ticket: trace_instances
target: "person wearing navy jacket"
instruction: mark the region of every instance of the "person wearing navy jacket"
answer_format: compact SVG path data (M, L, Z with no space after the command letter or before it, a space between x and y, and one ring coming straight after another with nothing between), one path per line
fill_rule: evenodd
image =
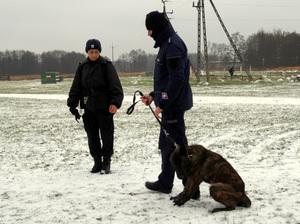
M147 14L145 24L148 31L148 36L151 36L155 42L154 48L160 48L155 61L154 76L154 90L150 93L141 97L142 101L145 105L149 105L154 101L156 107L154 115L160 119L163 127L160 131L159 142L158 146L161 151L162 163L162 170L158 177L158 180L154 182L146 182L145 185L148 189L165 193L171 193L173 186L175 172L169 160L167 149L175 149L175 145L167 137L164 132L163 128L167 131L172 139L178 144L187 144L187 138L185 132L185 127L184 116L185 112L193 107L192 91L189 83L190 69L190 63L188 57L187 47L183 41L176 33L164 14L154 11ZM197 199L200 197L199 189L192 198ZM182 182L185 184L186 180Z
M100 56L101 48L101 44L99 40L95 39L91 39L87 41L85 49L88 55L87 59L78 66L69 94L67 104L70 108L70 112L75 116L77 122L81 117L77 109L78 104L80 104L80 108L84 109L83 119L84 127L88 137L88 142L90 153L94 160L94 165L91 171L93 173L101 172L106 174L110 173L111 156L113 155L114 131L114 127L113 116L121 106L123 99L123 89L116 71L115 68L111 62Z

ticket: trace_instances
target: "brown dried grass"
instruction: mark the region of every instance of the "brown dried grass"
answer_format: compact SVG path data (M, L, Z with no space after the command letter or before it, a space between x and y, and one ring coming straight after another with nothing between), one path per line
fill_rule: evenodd
M15 81L20 80L27 80L40 79L42 75L38 74L33 74L31 75L25 75L9 76L9 80ZM275 70L278 71L283 71L296 70L300 71L300 66L297 66L293 67L282 67L265 69L266 71L270 70L269 71ZM136 72L130 73L118 72L118 74L120 77L125 76L123 77L136 76L145 76L145 72ZM76 74L61 74L61 75L64 79L67 78L74 78L74 75Z

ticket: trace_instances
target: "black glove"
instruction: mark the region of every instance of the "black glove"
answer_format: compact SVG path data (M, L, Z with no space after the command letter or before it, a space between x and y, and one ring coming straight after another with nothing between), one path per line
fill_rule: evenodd
M75 120L79 123L80 117L81 117L77 109L75 108L70 107L70 112L75 116Z

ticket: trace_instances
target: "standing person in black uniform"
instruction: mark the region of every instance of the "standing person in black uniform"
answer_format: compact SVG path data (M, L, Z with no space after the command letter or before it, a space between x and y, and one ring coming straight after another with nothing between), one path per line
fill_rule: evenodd
M183 144L187 144L187 138L185 132L185 127L184 116L185 112L193 107L192 91L189 83L190 69L190 63L188 58L188 54L186 46L182 39L176 33L164 14L154 11L147 14L145 24L148 31L148 36L151 36L155 42L154 48L160 47L155 61L154 76L154 90L150 93L141 97L144 104L149 105L154 101L156 107L155 112L156 117L160 118L164 128L178 145ZM159 139L159 149L161 150L162 164L162 170L158 177L158 181L145 183L146 188L164 193L171 193L174 179L175 172L170 162L168 154L168 149L175 149L174 145L166 136L163 129L161 127ZM198 188L192 198L197 199L201 196ZM183 180L184 186L187 180Z
M235 71L233 65L229 70L230 76L231 74L231 80Z
M110 173L111 156L113 155L114 131L114 127L113 116L121 106L123 99L123 90L115 68L111 62L100 56L101 46L99 40L91 39L87 41L85 49L88 55L87 59L83 63L78 66L69 94L67 102L68 107L70 107L70 111L75 117L76 121L80 120L80 115L76 109L80 101L80 108L84 109L83 119L84 127L88 137L88 142L90 153L94 160L94 165L91 171L93 173L101 172L106 174Z

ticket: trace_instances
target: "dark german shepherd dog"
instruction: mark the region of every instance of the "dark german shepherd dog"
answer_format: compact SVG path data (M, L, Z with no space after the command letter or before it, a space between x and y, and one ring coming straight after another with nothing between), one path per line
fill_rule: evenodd
M200 145L193 145L189 146L185 145L180 145L170 154L170 159L171 163L174 168L179 179L187 179L183 192L176 196L171 198L174 202L174 204L179 206L182 205L191 198L199 185L203 181L211 184L210 189L210 194L212 198L226 206L225 208L214 208L211 212L227 211L234 210L236 206L251 207L251 202L245 193L245 186L243 180L232 166L220 155L207 149Z

